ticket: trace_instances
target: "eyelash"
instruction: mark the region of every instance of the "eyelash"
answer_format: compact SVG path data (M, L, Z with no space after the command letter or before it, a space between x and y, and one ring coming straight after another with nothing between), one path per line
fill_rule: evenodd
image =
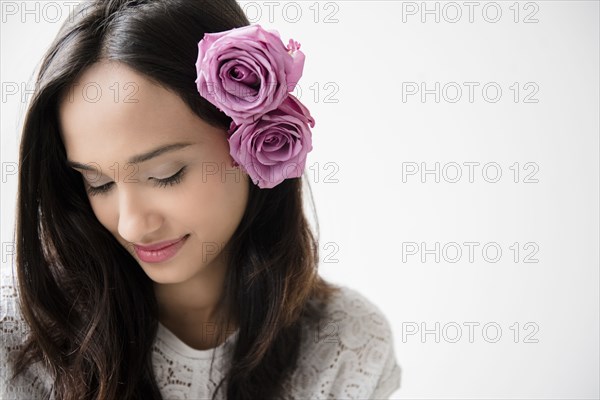
M180 170L170 177L162 179L156 179L156 183L155 186L160 187L172 186L180 183L183 177L186 168L184 165ZM101 186L97 187L88 186L87 190L90 195L95 196L93 195L103 194L109 191L112 184L112 182Z

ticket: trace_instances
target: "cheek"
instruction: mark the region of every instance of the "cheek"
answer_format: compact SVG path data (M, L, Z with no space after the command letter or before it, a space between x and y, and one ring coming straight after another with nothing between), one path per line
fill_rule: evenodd
M219 176L204 180L199 176L190 182L190 187L180 199L181 203L177 208L184 214L179 217L194 224L193 228L201 239L217 243L221 245L228 240L238 226L246 207L248 192L246 177L241 176L236 183L235 177L227 178L222 181Z
M97 220L110 232L120 241L123 241L118 234L118 215L116 207L112 203L109 199L96 198L92 196L89 196L90 205L95 215Z
M108 201L100 199L96 199L95 197L89 196L89 201L92 209L96 217L101 224L110 230L111 225L114 218L115 212L111 209L112 207Z

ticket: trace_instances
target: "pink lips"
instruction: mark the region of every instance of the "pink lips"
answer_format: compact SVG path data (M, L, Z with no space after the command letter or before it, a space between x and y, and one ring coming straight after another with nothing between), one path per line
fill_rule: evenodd
M157 243L149 246L134 245L135 252L142 261L150 263L157 263L166 261L175 256L179 249L182 247L189 236L189 234L179 239Z

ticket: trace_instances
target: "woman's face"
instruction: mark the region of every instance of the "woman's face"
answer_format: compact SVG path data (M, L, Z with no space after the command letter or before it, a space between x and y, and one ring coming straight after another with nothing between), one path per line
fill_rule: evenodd
M97 218L136 259L147 275L156 283L177 283L185 281L208 269L223 266L223 250L239 224L246 208L249 186L248 176L233 166L225 130L213 127L194 114L177 95L153 83L123 64L102 62L95 64L84 72L61 103L59 111L61 133L70 165L82 173L91 206ZM138 253L132 244L146 246L165 241L174 241L185 237L183 244L173 256L173 245L169 251Z

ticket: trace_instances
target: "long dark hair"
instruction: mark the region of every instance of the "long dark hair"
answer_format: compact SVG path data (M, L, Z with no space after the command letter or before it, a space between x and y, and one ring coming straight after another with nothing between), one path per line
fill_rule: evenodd
M151 363L152 346L158 330L158 308L151 281L133 257L97 219L91 207L80 175L66 165L66 154L58 121L58 105L66 90L84 69L101 60L113 60L123 63L157 83L177 93L197 115L212 125L227 128L231 120L201 97L195 86L197 44L206 32L218 32L250 24L235 0L90 0L81 4L61 29L42 62L23 128L19 157L20 162L17 207L16 256L20 309L31 330L15 362L15 376L23 372L33 362L41 361L54 379L54 394L57 399L74 400L161 399ZM337 289L318 275L318 242L303 212L302 177L286 180L272 189L259 189L251 183L247 209L229 244L229 266L220 303L231 315L235 312L239 332L229 372L216 388L224 390L228 399L268 399L282 396L282 384L295 368L301 337L301 320L318 321L328 297Z

